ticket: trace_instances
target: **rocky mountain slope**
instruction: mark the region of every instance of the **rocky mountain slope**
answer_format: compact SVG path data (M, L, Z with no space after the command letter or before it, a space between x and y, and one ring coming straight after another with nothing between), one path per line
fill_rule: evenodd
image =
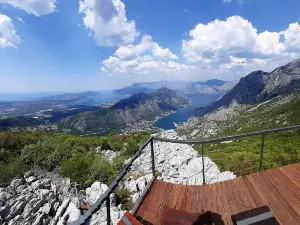
M154 92L149 94L142 92L134 95L126 99L121 100L109 108L101 109L96 111L81 113L63 120L61 126L65 128L69 128L78 132L93 131L104 129L113 129L120 130L121 128L140 121L150 121L163 114L175 110L180 107L188 104L188 100L176 94L176 92L166 88L161 88Z
M220 94L224 93L232 88L236 83L236 81L226 81L215 79L204 81L163 81L155 82L139 83L135 83L128 87L127 87L113 91L117 94L130 95L135 94L141 92L151 92L163 87L175 90L178 94Z
M212 104L207 107L198 109L197 112L199 115L203 115L207 113L211 112L221 107L227 107L234 102L238 104L254 104L262 102L270 99L283 93L290 92L300 85L300 59L298 59L284 66L280 67L269 73L261 71L256 71L251 73L245 77L241 78L239 82L219 100Z

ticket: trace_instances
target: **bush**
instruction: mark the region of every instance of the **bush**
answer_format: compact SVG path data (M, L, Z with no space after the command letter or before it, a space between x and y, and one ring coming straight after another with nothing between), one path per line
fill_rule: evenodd
M18 177L22 177L23 173L28 169L28 166L25 164L21 158L22 157L14 157L16 158L11 158L7 164L3 165L0 164L1 168L0 173L0 186L4 186L8 185L13 178Z
M66 177L69 177L71 180L76 182L81 185L90 184L92 183L90 176L91 167L93 162L93 157L80 153L73 157L64 161L61 166L61 174Z
M134 204L133 204L131 196L129 191L126 189L117 188L115 191L116 199L116 201L117 205L122 204L122 210L131 210L133 208Z
M105 183L109 185L114 178L115 173L116 174L112 166L107 160L102 157L98 155L95 155L91 167L90 175L92 183L94 181L100 181L101 183Z

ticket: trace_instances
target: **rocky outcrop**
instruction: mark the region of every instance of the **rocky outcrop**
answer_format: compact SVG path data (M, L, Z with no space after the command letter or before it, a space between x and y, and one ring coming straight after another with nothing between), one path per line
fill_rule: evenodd
M108 189L108 186L99 182L95 182L91 187L86 189L86 201L85 199L86 204L90 204L90 205L94 204L99 197ZM101 207L92 217L88 222L87 220L87 224L92 225L106 225L107 223L106 219L107 217L107 213L105 203L101 206ZM114 225L115 224L116 224L119 219L123 216L123 212L121 209L121 205L117 206L116 205L116 198L114 194L110 194L110 204L111 208L110 209L111 215L111 219Z
M17 224L28 225L41 225L52 224L50 225L62 224L73 221L79 218L80 214L80 210L78 210L75 203L71 202L70 198L66 198L66 195L63 195L59 187L54 184L51 180L42 176L34 174L34 173L30 171L25 174L23 179L14 179L9 186L5 188L0 188L0 220L3 225L13 225Z
M107 161L112 162L114 158L120 155L120 154L121 153L110 150L102 150L101 153L102 155Z
M154 142L155 164L156 169L159 173L158 179L164 180L173 183L192 185L200 185L203 183L202 170L203 166L202 162L202 158L197 151L194 150L192 146L185 144L179 144L162 142ZM234 174L230 172L225 172L221 173L216 164L207 157L204 157L205 179L207 184L235 178ZM144 175L147 174L151 174L151 159L150 146L147 146L142 154L134 163L132 167L131 173ZM175 131L171 130L163 133L161 136L166 138L175 139L179 139L178 135ZM183 136L182 139L186 139Z

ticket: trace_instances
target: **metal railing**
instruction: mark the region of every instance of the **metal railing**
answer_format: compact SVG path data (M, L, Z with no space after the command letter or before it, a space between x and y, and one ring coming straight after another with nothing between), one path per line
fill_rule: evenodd
M214 143L236 139L244 137L257 136L261 135L261 143L259 165L258 172L262 171L263 166L264 152L264 148L265 134L276 132L293 130L300 129L300 125L295 125L297 126L292 126L259 131L224 137L212 139L202 140L184 140L170 139L158 137L151 137L140 147L138 152L134 155L121 172L118 176L111 184L105 193L103 193L97 201L92 205L90 209L85 212L79 219L71 223L71 225L78 225L83 224L91 218L93 214L97 212L101 207L106 200L107 224L111 225L110 208L110 196L115 190L120 182L125 176L128 172L131 166L134 162L139 156L148 144L150 143L151 159L151 164L152 174L154 178L156 176L154 147L153 142L156 141L173 143L184 144L201 144L202 168L203 185L206 184L205 177L204 149L204 145Z

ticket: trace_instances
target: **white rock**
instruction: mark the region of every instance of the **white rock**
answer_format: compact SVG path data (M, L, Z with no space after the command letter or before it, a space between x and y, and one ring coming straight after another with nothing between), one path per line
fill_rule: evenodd
M120 155L120 154L119 152L115 152L111 150L102 150L101 153L104 158L110 162L112 162L114 158Z
M5 205L5 206L0 207L0 217L5 218L9 212L10 208L10 206L9 205Z
M31 224L34 225L41 225L42 223L42 221L45 215L43 214L39 214L35 219L33 223Z
M70 201L69 197L67 200L66 198L58 209L55 216L52 221L51 224L52 225L56 225L60 217L63 215L67 208L70 202Z
M46 203L46 200L44 199L34 198L30 200L26 205L24 209L23 216L24 218L28 217L31 213L33 213L37 212L40 208L41 207Z
M21 179L16 179L12 181L10 185L10 187L14 188L12 189L17 189L17 187L21 185L23 182L23 180Z
M47 215L49 215L51 210L51 206L50 203L47 203L43 205L39 210L40 213Z
M16 225L20 224L19 221L21 221L23 219L21 215L17 215L17 216L10 220L8 224L9 225Z
M43 183L42 184L40 180L37 180L31 184L31 187L34 189L43 189L45 187Z
M12 218L13 218L18 215L22 214L23 211L26 205L26 203L24 202L19 202L17 201L10 209L9 216L7 217Z
M86 189L86 199L87 203L91 204L95 203L98 198L108 189L108 186L105 184L100 183L102 182L94 182L91 187Z
M39 189L35 191L35 194L41 198L48 196L50 192L48 189Z
M81 213L79 209L78 209L74 203L70 202L70 203L64 214L61 218L58 223L58 225L64 225L66 221L69 223L75 221L80 217Z
M31 183L37 180L38 179L34 176L29 176L31 177L25 178L25 181L30 184Z
M35 175L34 174L32 171L29 171L24 174L24 179L28 178Z

